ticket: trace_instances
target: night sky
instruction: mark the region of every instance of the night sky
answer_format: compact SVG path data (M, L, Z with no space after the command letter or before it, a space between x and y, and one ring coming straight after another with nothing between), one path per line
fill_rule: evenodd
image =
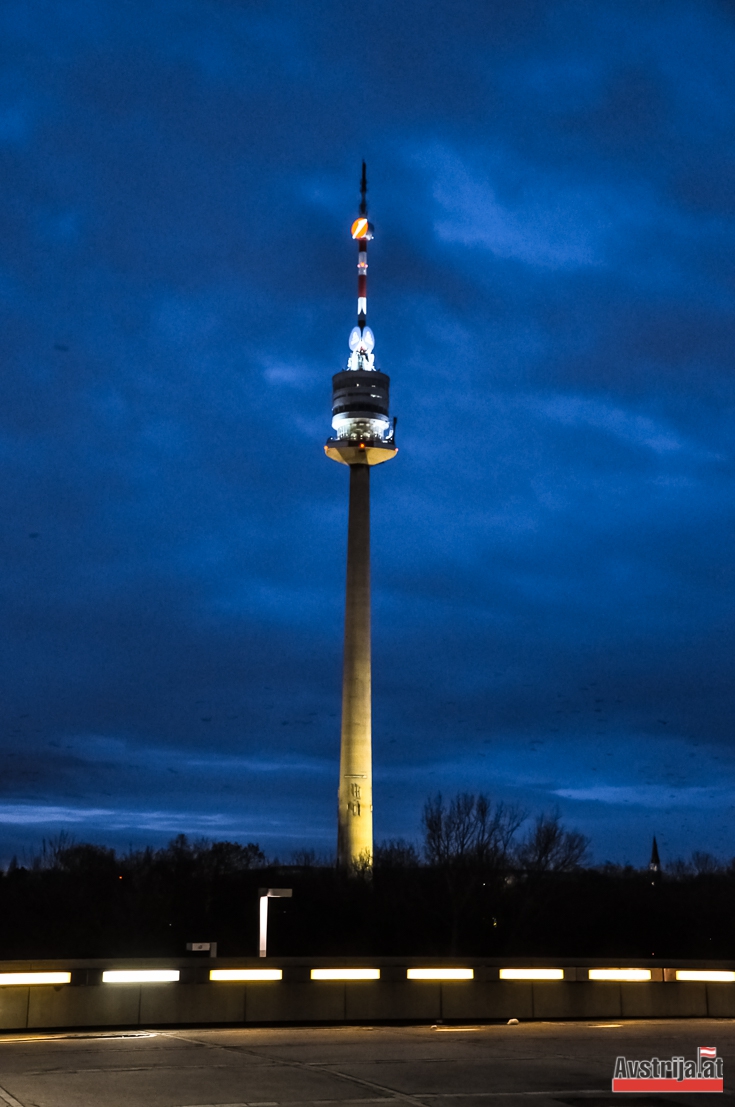
M735 8L722 0L363 0L64 0L4 0L0 12L1 319L0 480L1 649L0 860L60 833L119 846L163 843L175 833L257 841L271 853L335 849L348 472L322 453L330 428L331 375L345 366L355 309L355 247L349 236L365 157L376 237L370 251L370 312L378 366L391 375L399 456L372 473L375 838L416 837L426 795L478 789L536 812L553 810L592 839L592 858L646 864L654 831L665 861L696 849L735 855L735 621L735 379Z

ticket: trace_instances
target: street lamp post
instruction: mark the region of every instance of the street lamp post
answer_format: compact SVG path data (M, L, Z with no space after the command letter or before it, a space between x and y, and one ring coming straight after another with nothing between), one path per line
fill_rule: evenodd
M271 898L291 898L293 894L292 888L261 888L259 891L259 957L266 957L267 951L268 900Z

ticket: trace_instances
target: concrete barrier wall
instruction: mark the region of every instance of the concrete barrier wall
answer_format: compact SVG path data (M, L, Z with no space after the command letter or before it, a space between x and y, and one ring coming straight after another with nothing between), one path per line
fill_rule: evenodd
M462 966L474 969L474 979L450 982L406 980L407 961L366 959L351 966L380 968L381 979L349 982L310 980L311 967L345 968L347 962L291 960L163 960L0 963L0 973L15 972L71 971L72 981L62 985L0 985L0 1030L226 1024L348 1023L470 1021L549 1019L597 1019L675 1017L735 1017L735 982L676 982L675 968L722 969L731 965L684 962L665 968L640 962L625 967L651 967L653 980L632 983L589 981L588 967L608 967L609 963L563 964L564 980L549 981L501 980L498 975L502 967L518 967L518 963L463 960ZM177 968L182 975L178 983L101 983L104 968ZM208 971L212 968L281 968L283 980L256 982L210 982ZM425 961L421 965L434 968L441 966Z

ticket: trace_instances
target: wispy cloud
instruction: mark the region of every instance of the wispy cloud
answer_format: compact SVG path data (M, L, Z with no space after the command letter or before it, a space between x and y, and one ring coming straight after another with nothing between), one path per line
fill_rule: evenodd
M0 804L0 824L17 825L65 826L72 825L114 830L138 829L155 831L180 832L182 828L190 828L203 832L218 830L228 830L232 832L241 827L241 820L218 814L209 815L188 811L183 812L165 811L143 811L96 807L78 807L36 804Z
M613 401L580 395L559 395L548 397L538 396L528 399L529 408L548 419L566 426L588 426L602 431L630 444L650 450L660 456L685 450L689 452L701 452L692 444L688 443L673 429L660 420L625 409Z
M435 232L444 242L485 249L501 258L515 259L529 265L552 269L586 267L601 264L604 257L603 243L610 226L611 214L603 202L548 174L540 188L536 174L528 167L526 180L515 192L514 201L502 200L493 182L492 162L484 174L467 162L457 150L435 142L414 155L414 161L427 170L433 179L432 193L437 209L434 219ZM500 163L503 159L498 155L493 161Z
M125 831L148 832L154 835L180 833L210 835L225 835L233 837L273 835L303 841L306 835L287 819L260 816L247 818L234 814L210 814L189 810L143 810L97 807L79 807L37 804L0 804L0 825L55 828L75 827L86 833L95 835ZM321 837L317 830L312 836Z
M567 799L611 805L636 806L648 808L705 807L729 807L735 805L735 786L729 789L681 786L632 784L619 786L609 785L597 785L588 787L556 789L552 794Z

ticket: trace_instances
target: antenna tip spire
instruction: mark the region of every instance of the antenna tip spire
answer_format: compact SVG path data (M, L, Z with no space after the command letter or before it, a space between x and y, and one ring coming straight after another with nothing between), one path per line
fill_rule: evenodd
M367 185L366 164L364 160L362 162L362 170L360 186L361 199L360 208L360 215L367 215Z

